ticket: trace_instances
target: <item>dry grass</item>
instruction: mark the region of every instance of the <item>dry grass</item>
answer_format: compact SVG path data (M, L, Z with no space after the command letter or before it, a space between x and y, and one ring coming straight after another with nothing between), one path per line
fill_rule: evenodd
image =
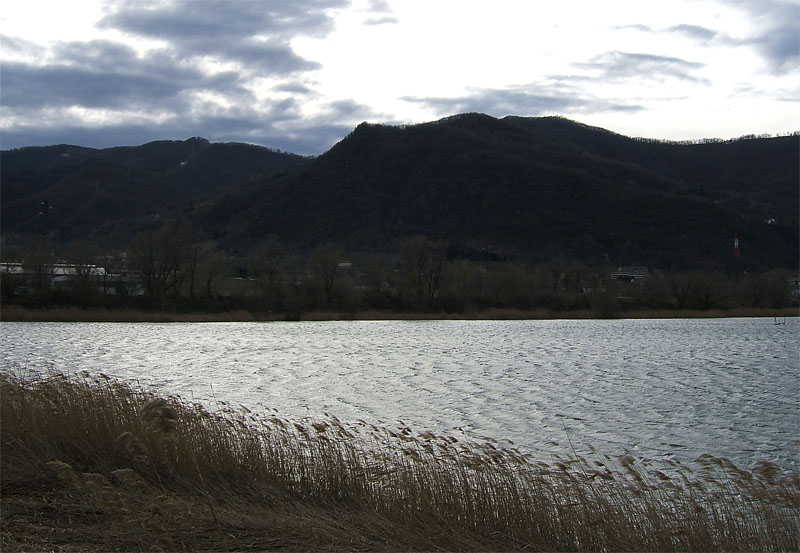
M2 551L127 551L364 550L733 551L796 551L800 546L800 481L773 464L763 463L750 473L733 466L727 459L703 456L696 471L677 464L659 467L627 457L566 458L543 464L489 441L477 443L401 427L394 431L359 421L347 425L333 417L294 422L272 414L261 415L224 406L214 414L174 397L162 398L105 378L70 378L60 375L28 380L7 372L0 376Z

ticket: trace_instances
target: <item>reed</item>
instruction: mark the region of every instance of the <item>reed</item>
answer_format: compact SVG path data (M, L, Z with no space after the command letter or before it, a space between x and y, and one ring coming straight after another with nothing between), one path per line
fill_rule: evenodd
M699 551L791 551L800 549L800 483L797 476L765 461L747 472L723 458L702 455L694 469L671 461L660 465L629 457L612 458L595 451L592 459L566 454L545 463L493 442L416 432L401 422L395 430L359 421L345 423L332 416L293 421L273 413L258 413L221 403L215 412L176 397L162 397L104 377L52 375L28 379L8 370L0 375L2 551L41 549L71 551L132 550L418 550Z

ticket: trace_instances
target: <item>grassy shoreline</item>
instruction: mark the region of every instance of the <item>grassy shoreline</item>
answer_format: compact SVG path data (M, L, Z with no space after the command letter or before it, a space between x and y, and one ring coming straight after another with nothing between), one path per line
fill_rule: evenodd
M92 308L84 309L69 307L33 308L13 305L0 308L0 321L17 322L262 322L287 320L284 314L267 314L241 310L216 313L176 313L121 309ZM489 309L468 313L398 313L386 311L358 311L350 313L330 311L319 311L300 314L300 321L360 320L539 320L562 319L597 319L606 318L590 310L572 311L552 311L545 309L524 310L512 309ZM743 308L700 310L633 310L617 312L612 318L619 319L709 318L752 317L799 317L800 311L795 307L781 309Z
M299 421L227 408L214 413L175 397L163 397L102 377L95 379L55 375L29 379L0 371L0 501L2 517L2 551L308 551L331 550L426 551L788 551L800 549L800 478L766 461L744 471L726 459L703 455L697 471L673 462L663 468L628 456L613 458L597 453L593 459L566 456L545 464L489 441L477 442L404 428L394 431L361 422L347 423L332 417Z

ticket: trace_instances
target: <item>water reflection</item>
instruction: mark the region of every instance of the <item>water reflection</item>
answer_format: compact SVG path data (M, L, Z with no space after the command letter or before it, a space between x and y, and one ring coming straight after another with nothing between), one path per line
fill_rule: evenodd
M469 434L509 439L524 449L546 456L569 438L578 449L591 444L608 455L626 452L653 458L672 455L687 461L705 452L728 457L744 467L763 457L789 467L799 464L800 386L797 340L798 318L776 326L771 319L716 319L710 320L542 321L401 321L268 323L148 324L90 323L1 323L5 367L20 366L32 371L99 372L214 406L218 401L277 410L288 416L301 417L329 412L342 419L360 419L391 426L402 420L416 428L453 434L456 427Z

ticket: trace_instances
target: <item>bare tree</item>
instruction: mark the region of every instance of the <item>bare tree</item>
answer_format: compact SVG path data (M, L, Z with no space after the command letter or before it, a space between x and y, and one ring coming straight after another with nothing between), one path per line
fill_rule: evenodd
M197 278L202 280L206 298L213 299L219 294L217 289L219 280L228 273L229 269L226 256L221 252L209 244L208 249L205 253L197 270Z
M284 249L276 236L270 235L253 250L248 257L248 267L251 277L256 279L263 298L265 312L279 306L283 298L282 290L283 278L283 271L282 264L284 257Z
M528 274L523 266L515 263L506 262L497 266L490 276L489 283L491 291L493 305L500 307L511 307L527 309L531 307L534 287L532 276Z
M68 259L73 275L73 288L77 301L83 309L87 308L96 295L98 284L103 278L96 264L98 248L97 245L84 242L75 242L70 247L68 251Z
M403 248L404 271L411 294L418 305L430 307L438 296L444 264L446 257L446 244L440 240L435 242L424 236L414 236L406 241Z
M125 252L108 249L102 249L98 255L99 260L101 260L104 270L100 278L100 285L103 292L103 296L107 299L108 294L112 292L124 296L128 294L127 281L127 274L126 257Z
M334 285L343 253L341 249L333 243L328 243L315 249L313 253L312 260L314 270L321 282L324 293L325 307L330 307L332 303L334 289Z
M364 276L364 282L368 294L372 296L376 296L380 295L384 281L385 265L384 261L377 255L370 255L363 261L362 269Z
M701 309L706 310L716 307L727 298L727 284L725 275L718 271L699 271L695 273L694 280L695 284L694 289L695 296Z
M184 276L184 268L189 240L188 229L178 221L169 221L158 230L141 232L133 239L128 248L128 256L131 267L138 275L147 296L161 303L162 309L168 294L177 294Z
M50 240L46 237L41 237L32 240L26 244L23 250L23 268L25 272L31 275L30 280L34 293L40 298L50 289L55 274L56 260Z
M791 304L792 284L794 277L791 271L784 269L774 269L761 274L761 280L763 283L765 300L768 307L780 309L781 308L787 307Z
M462 310L477 309L490 303L486 289L491 289L492 280L486 269L473 261L465 260L459 260L448 264L447 275L441 288L441 296L447 296L448 302Z
M696 288L695 275L688 273L673 273L666 276L666 285L671 297L675 302L675 306L679 309L684 309L687 305Z

